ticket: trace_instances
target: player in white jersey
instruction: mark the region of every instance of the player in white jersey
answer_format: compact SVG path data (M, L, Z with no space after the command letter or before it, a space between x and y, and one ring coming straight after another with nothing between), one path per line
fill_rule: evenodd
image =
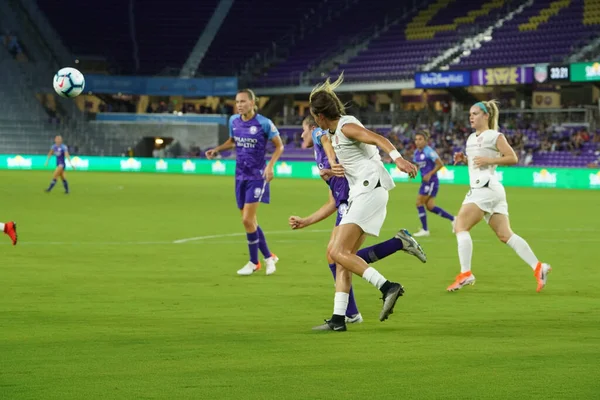
M470 189L465 198L456 220L455 228L461 272L446 290L455 291L466 285L475 284L475 277L471 271L473 244L469 231L484 218L500 240L510 247L533 269L537 284L537 292L541 291L546 284L548 274L551 270L550 265L540 262L535 255L526 241L511 230L508 214L508 207L505 190L495 174L497 165L517 165L518 158L502 133L498 132L498 121L499 113L496 101L477 102L470 110L470 123L475 132L469 136L466 146L466 154L458 153L454 155L454 163L464 162L468 164L470 183Z
M314 330L346 331L345 317L353 273L357 274L380 290L383 295L383 308L380 314L380 321L386 320L393 311L396 301L405 292L401 284L389 281L356 254L367 235L378 236L385 219L388 193L395 185L380 159L378 147L389 153L398 168L413 178L418 174L416 166L402 158L397 149L384 137L368 130L355 117L345 115L345 107L333 90L342 83L342 75L333 84L328 81L312 90L309 101L311 113L319 127L329 133L320 139L327 154L333 173L339 176L345 175L350 188L347 209L338 227L338 231L329 248L329 256L337 264L334 309L332 317ZM420 246L413 244L406 252L413 253L425 262L426 258Z

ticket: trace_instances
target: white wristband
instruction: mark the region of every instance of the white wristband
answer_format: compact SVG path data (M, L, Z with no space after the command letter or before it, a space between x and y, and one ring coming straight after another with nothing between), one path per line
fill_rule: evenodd
M393 161L395 161L399 158L403 158L397 149L395 149L390 152L389 151L389 156L391 157Z

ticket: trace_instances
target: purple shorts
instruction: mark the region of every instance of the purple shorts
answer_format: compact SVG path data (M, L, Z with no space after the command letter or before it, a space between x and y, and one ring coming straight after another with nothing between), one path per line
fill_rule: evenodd
M327 183L331 191L335 201L336 208L339 208L340 204L348 202L349 194L349 185L347 179L344 177L331 177Z
M270 204L270 185L264 180L239 180L235 179L235 189L237 206L240 210L243 209L245 204L260 202L267 204Z
M346 214L348 207L348 206L347 202L341 202L337 207L336 223L335 224L336 228L340 223L341 221L343 216Z
M437 194L439 189L439 181L435 180L431 180L428 182L422 182L421 186L419 190L419 195L434 197L436 197Z

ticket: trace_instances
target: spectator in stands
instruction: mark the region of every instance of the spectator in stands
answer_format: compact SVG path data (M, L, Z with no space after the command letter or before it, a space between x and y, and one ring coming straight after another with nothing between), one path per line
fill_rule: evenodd
M551 151L552 145L550 141L546 138L541 142L540 151L539 149L540 153L546 153L550 151Z
M571 136L570 140L567 145L568 146L568 150L572 152L573 154L577 155L581 153L581 149L583 145L583 141L582 136L580 133L581 132L577 132L572 135Z
M527 152L527 153L523 160L523 165L527 166L532 164L533 160L533 150L531 149L530 148Z

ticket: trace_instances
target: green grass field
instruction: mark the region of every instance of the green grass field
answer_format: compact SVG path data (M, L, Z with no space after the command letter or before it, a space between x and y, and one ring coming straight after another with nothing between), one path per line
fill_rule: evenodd
M600 233L599 192L507 188L513 229L528 240L538 257L554 265L547 288L538 295L532 271L483 224L474 229L474 271L479 282L454 294L444 291L459 271L455 240L448 222L430 214L431 237L420 240L430 259L425 265L401 252L375 265L386 277L401 282L407 290L389 321L379 323L380 293L361 279L355 279L357 302L366 321L344 333L312 332L310 328L331 315L334 289L324 253L334 218L305 231L292 232L287 225L288 215L307 215L327 200L327 186L316 180L275 180L272 185L272 205L262 206L258 217L272 249L280 258L277 274L267 277L263 272L244 278L235 273L247 260L247 248L233 194L233 178L173 175L70 173L71 195L63 195L60 183L50 195L42 192L50 179L49 172L0 172L2 207L0 220L17 220L21 242L14 248L1 236L0 359L0 399L372 399L597 398L600 388ZM400 184L391 193L382 240L403 226L414 232L419 225L414 204L417 184ZM467 188L447 185L442 186L437 204L456 213ZM175 244L175 240L201 236L212 237Z

